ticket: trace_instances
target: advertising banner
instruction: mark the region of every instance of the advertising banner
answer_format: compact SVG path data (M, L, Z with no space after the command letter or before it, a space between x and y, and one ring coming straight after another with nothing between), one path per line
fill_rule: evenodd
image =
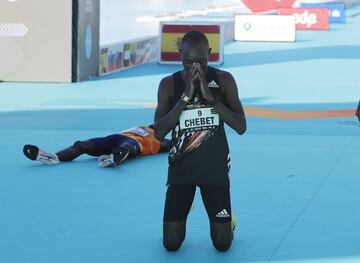
M235 15L235 41L278 41L293 42L296 40L295 17L292 15L287 16L285 15L281 16L275 15Z
M0 10L1 14L0 29L0 80L7 81L50 82L71 82L72 62L72 0L51 1L47 0L33 0L31 1L0 1Z
M345 4L343 3L332 2L330 3L301 3L300 5L301 7L310 8L308 7L317 8L327 8L328 10L329 17L330 21L330 23L346 23L346 19Z
M99 69L100 75L104 75L146 63L157 61L156 60L158 52L158 36L148 38L116 43L108 45L105 45L100 48L100 62Z
M329 23L328 10L325 8L293 8L289 9L279 9L278 12L279 15L294 15L295 19L296 27L296 29L307 30L328 30L329 28Z
M182 38L187 32L194 30L200 31L206 35L208 39L210 48L212 49L211 53L209 56L209 64L223 64L224 32L224 25L220 23L207 23L177 22L160 22L160 38L159 63L170 64L181 64L181 59L179 50Z
M189 23L205 23L203 22L210 23L220 23L224 25L224 41L226 42L230 41L234 41L235 23L234 19L234 15L227 15L227 16L219 14L210 14L206 15L188 17L184 19L176 20L179 21Z

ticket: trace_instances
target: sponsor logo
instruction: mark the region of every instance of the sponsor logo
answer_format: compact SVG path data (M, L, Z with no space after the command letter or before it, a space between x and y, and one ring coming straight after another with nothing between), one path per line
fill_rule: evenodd
M271 15L235 15L235 40L240 41L295 41L296 36L295 23L295 17L292 15L277 15L279 16Z
M341 16L341 12L340 11L335 9L336 10L334 10L331 12L330 13L332 17L340 17Z
M209 84L208 82L208 87L213 88L219 88L218 84L213 80L213 82L212 80Z
M17 37L19 38L25 36L29 30L23 23L0 23L0 37Z
M293 8L291 9L279 9L278 11L279 15L293 15L295 18L296 29L313 30L328 30L329 28L329 23L328 10L325 8Z
M231 216L229 215L226 209L223 209L223 210L219 212L216 216L216 217L221 218L226 218Z
M88 24L86 28L85 46L85 50L86 58L89 59L91 58L92 50L92 29L90 24Z
M301 7L308 8L327 8L328 10L328 14L330 22L331 23L346 23L345 7L344 3L340 3L332 2L330 3L300 3Z
M317 17L315 13L310 13L307 9L305 12L301 13L294 13L295 19L295 23L298 24L304 25L308 28L309 28L313 25L317 23Z

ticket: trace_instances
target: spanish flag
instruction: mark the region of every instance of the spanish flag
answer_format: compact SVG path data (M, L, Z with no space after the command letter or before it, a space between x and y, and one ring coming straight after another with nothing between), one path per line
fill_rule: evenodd
M187 32L195 30L201 32L205 34L209 41L209 45L212 50L209 57L209 62L218 62L220 58L220 47L221 43L220 38L220 25L199 25L177 24L165 24L162 26L161 47L161 62L180 62L181 60L179 50L182 38Z

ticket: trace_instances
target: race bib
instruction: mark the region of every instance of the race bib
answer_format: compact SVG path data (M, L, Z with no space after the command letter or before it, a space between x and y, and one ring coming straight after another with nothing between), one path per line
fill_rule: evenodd
M198 109L194 109L184 110L180 116L179 125L180 123L180 129L183 130L188 130L193 131L204 130L215 129L218 127L219 123L219 116L215 111L213 108L196 108Z
M141 127L133 127L135 128L131 128L120 133L129 133L137 135L141 137L145 137L149 135L149 132L145 129Z

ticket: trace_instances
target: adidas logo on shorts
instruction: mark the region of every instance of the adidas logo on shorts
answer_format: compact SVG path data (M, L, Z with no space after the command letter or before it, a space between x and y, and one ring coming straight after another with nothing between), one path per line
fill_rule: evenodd
M213 82L212 80L209 84L208 82L208 87L213 88L219 88L218 84L213 80Z
M224 209L216 215L216 217L221 218L230 217L230 216L226 210L227 209Z

